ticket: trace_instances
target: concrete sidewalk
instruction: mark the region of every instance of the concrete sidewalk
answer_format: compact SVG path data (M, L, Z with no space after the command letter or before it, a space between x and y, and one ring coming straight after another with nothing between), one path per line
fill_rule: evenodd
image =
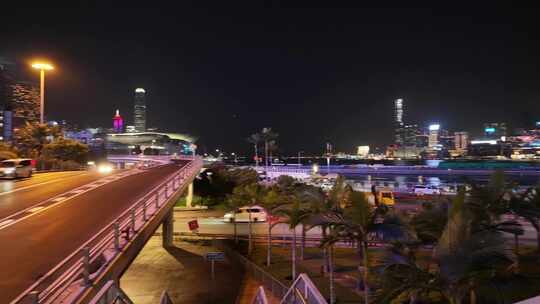
M207 244L175 241L174 247L163 249L160 237L152 237L147 244L120 280L120 286L136 304L153 304L158 303L162 292L167 291L173 303L178 304L231 303L235 303L243 278L242 270L234 267L227 261L223 262L216 262L216 278L212 282L210 274L210 263L203 259L205 252L220 251Z

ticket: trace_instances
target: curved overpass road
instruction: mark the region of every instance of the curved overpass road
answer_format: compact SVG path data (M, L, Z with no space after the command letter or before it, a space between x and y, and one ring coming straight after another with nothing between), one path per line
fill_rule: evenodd
M167 176L178 170L178 165L166 165L113 181L69 199L46 210L35 214L13 225L0 228L0 303L8 303L30 286L41 276L46 273L67 256L77 249L97 232L116 218L132 204L162 181Z

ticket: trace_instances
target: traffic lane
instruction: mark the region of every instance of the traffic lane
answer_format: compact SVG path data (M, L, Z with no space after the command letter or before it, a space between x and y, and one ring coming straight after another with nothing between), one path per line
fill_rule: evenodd
M191 218L184 216L179 217L177 213L175 213L174 220L174 232L179 233L187 233L191 232L188 223L193 220L197 220L199 227L197 230L198 233L219 234L225 234L230 235L234 234L234 224L224 221L222 217L200 217L195 215ZM275 225L272 229L272 235L277 236L292 236L292 230L290 229L288 224L283 223ZM268 232L268 222L259 222L257 223L252 223L252 231L253 235L265 236ZM237 223L236 227L238 235L247 235L249 232L249 223ZM311 237L321 237L322 232L319 226L306 231L306 236ZM301 235L302 229L300 224L296 229L297 235Z
M3 193L15 191L19 189L24 188L31 186L54 179L66 178L83 174L89 171L64 171L60 172L35 173L29 178L20 178L14 179L0 178L0 195Z
M86 171L75 174L60 175L53 174L41 179L32 184L7 192L0 193L0 219L5 218L15 213L35 205L50 198L78 187L92 182L104 176L94 172Z
M162 182L164 177L168 176L179 168L174 165L167 165L123 178L90 191L35 215L16 224L0 230L0 243L3 247L0 253L0 303L9 302L31 285L41 276L46 273L93 236L97 232L110 223L142 196Z

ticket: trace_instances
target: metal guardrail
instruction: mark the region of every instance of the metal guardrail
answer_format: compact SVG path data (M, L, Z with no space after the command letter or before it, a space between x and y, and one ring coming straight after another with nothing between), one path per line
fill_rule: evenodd
M160 299L160 304L173 304L173 303L168 294L166 291L163 291L161 296Z
M231 234L201 233L185 232L175 232L174 235L176 237L190 239L190 238L195 239L231 239L235 236ZM289 245L292 241L292 235L280 235L272 234L272 245ZM369 247L382 247L390 245L389 241L385 241L378 237L374 236L369 239L368 244ZM306 247L319 247L323 238L321 237L305 237L305 243ZM355 248L357 247L356 243L348 241L340 241L335 244L336 247L343 248ZM269 238L265 235L252 235L252 242L267 244ZM245 241L250 240L246 234L237 235L237 239ZM300 247L301 237L297 236L297 245Z
M318 289L305 273L300 274L290 287L288 287L270 274L244 256L230 248L225 246L224 250L228 256L233 258L243 265L247 274L253 275L254 279L258 280L261 284L260 288L252 303L263 304L268 303L264 287L272 293L274 297L281 300L280 304L303 304L307 303L312 304L328 304L327 302Z
M185 180L197 174L202 166L202 159L197 157L174 173L169 176L161 183L127 209L117 218L106 226L74 252L57 265L14 300L10 304L65 303L73 303L91 285L92 280L99 276L102 272L114 258L121 254L124 248L146 223L155 216L172 196L180 189Z
M268 304L268 300L263 286L260 286L252 302L252 304Z
M98 293L88 304L109 304L113 303L118 304L134 304L124 292L121 288L119 288L113 280L106 282L105 286L98 292Z
M311 280L307 274L301 273L293 283L279 304L303 304L307 303L312 304L327 304L327 302L318 289Z
M141 155L108 155L107 158L110 161L152 161L157 162L168 163L172 160L191 160L198 159L198 156L182 155L145 155L139 154Z
M238 262L244 267L246 274L251 274L253 278L257 280L269 291L277 298L280 299L286 294L289 288L273 276L242 255L236 251L226 246L225 246L224 250L229 257L232 258Z

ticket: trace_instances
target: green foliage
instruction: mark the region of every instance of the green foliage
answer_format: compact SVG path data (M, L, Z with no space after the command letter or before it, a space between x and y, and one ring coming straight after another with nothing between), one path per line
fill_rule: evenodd
M44 145L62 137L62 132L58 126L50 126L46 124L38 124L36 123L32 124L27 122L25 126L16 131L14 135L14 139L17 149L23 157L36 158L40 158Z
M283 216L285 219L285 223L288 224L290 229L294 229L310 216L310 211L300 205L300 200L296 199L293 203L286 208L283 208L276 210L276 214Z
M448 218L448 204L442 203L435 206L425 206L421 212L414 216L411 220L411 225L415 232L418 239L425 244L435 244L442 234L446 226Z
M9 145L4 143L0 143L0 160L3 160L17 158L18 156L17 152L13 147Z
M439 222L444 222L446 208L428 208L413 219L412 224L417 234L436 244L427 267L423 267L416 262L416 250L390 250L387 264L381 276L382 287L378 292L379 303L386 303L396 300L430 295L433 291L451 303L460 303L467 297L475 297L478 289L489 284L498 277L512 272L515 257L507 247L501 233L506 222L498 220L504 209L508 211L505 197L506 193L504 179L497 173L487 187L474 186L469 196L462 189L453 200L445 226L441 231Z
M85 145L73 140L62 138L50 143L44 144L42 149L41 154L44 159L51 159L63 162L71 161L80 164L82 164L86 162L89 150L87 145Z
M239 169L229 170L225 168L213 168L203 172L200 176L200 178L195 180L195 194L211 201L215 204L225 201L227 196L233 193L233 189L236 187L256 183L257 181L257 173L251 169Z
M243 185L239 185L235 187L231 195L228 195L227 199L227 203L230 209L235 209L247 205L252 205L261 204L264 200L267 193L267 189L257 183L253 183L251 184Z
M279 136L279 134L271 130L273 129L270 128L263 128L261 132L259 134L261 141L265 142L269 142L274 140L278 138Z
M336 180L335 184L329 194L329 199L333 205L337 207L344 208L352 204L350 196L353 191L351 186L346 183L343 176L339 175Z

